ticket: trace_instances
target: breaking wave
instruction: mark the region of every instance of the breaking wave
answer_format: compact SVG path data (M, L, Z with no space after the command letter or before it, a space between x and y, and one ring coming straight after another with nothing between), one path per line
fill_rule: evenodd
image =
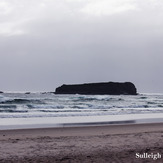
M133 114L154 113L163 113L163 95L140 95L134 96L122 95L118 96L104 95L65 95L43 94L36 93L30 94L16 93L7 93L0 96L0 118L15 117L42 117L75 116L80 116L103 115Z

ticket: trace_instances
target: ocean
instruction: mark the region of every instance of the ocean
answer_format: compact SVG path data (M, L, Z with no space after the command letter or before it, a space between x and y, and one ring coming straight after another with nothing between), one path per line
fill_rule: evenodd
M28 94L22 93L4 93L0 95L0 120L5 120L9 121L22 119L37 118L49 118L54 119L58 118L63 119L66 117L70 119L74 117L86 117L90 119L93 117L99 117L115 115L123 115L134 116L145 115L147 114L152 116L157 113L161 115L163 112L163 94L141 94L133 96L131 95L77 95L79 94L73 95L57 95L53 93L32 93Z
M141 94L136 96L122 95L118 96L114 95L56 95L52 93L32 93L28 94L22 93L5 93L0 95L0 118L17 118L40 117L65 117L78 116L82 116L113 115L132 114L159 113L163 113L163 94Z

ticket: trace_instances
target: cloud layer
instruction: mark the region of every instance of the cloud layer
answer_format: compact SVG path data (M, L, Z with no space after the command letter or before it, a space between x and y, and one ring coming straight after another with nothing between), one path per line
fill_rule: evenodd
M21 0L21 2L17 0L2 0L0 4L0 54L1 58L0 63L1 85L0 89L10 91L51 91L61 84L66 83L101 82L102 81L133 81L137 86L139 92L163 92L161 72L163 67L161 62L163 49L162 45L163 37L163 24L162 20L163 14L163 2L160 0L146 0L142 2L141 0L49 0Z

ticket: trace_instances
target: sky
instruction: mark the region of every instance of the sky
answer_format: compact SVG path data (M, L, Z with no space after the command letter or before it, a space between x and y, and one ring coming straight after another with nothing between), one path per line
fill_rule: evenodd
M74 84L94 82L109 82L107 81L124 82L129 81L134 83L139 93L163 93L163 63L163 5L163 0L20 0L0 0L0 91L54 91L55 88L63 84Z

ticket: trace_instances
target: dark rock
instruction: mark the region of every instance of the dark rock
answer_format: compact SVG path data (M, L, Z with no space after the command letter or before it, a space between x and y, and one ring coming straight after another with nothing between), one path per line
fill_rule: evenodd
M48 92L41 92L41 94L48 94Z
M30 92L26 92L25 94L32 94Z
M43 92L40 94L55 94L55 92Z
M1 91L0 91L0 93L5 93Z
M65 84L57 88L56 89L55 94L77 94L94 95L122 95L120 94L127 95L137 95L137 91L135 85L133 83L129 82L122 83L114 82L106 82L104 83L91 83L81 84L69 85L65 85Z

